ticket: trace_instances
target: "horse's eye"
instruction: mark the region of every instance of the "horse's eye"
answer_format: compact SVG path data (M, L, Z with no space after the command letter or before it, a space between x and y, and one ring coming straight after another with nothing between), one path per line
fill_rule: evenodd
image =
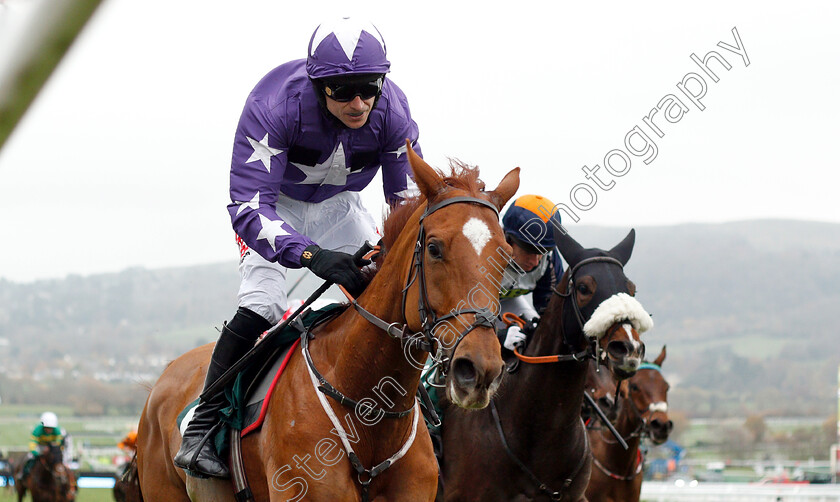
M441 247L435 242L429 242L427 245L427 249L430 257L437 259L442 259L442 254Z
M636 384L632 383L630 385L630 390L633 392L635 392L639 390L639 388Z
M582 294L588 294L589 292L589 288L584 284L579 284L577 287L578 292L579 292Z

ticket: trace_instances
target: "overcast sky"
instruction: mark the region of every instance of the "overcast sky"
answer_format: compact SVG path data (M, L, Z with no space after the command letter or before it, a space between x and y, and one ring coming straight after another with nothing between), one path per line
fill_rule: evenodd
M134 266L153 268L236 260L237 254L227 210L229 164L234 131L247 93L266 72L285 61L305 57L308 38L325 15L359 15L374 21L386 41L393 79L407 94L427 161L441 167L452 156L479 166L489 187L513 167L522 166L521 193L539 193L574 210L579 222L564 214L566 225L636 226L775 218L839 221L837 141L840 106L840 6L833 2L618 2L514 2L494 10L485 2L399 2L157 1L105 0L0 153L0 278L18 281L115 271ZM0 35L13 33L35 0L0 0ZM382 188L378 179L363 193L368 207L377 217L382 209ZM629 152L644 147L640 133L625 144L625 136L636 127L656 145L656 156ZM701 59L715 50L731 68L711 60L708 65L717 82L691 59L692 53ZM694 102L677 87L688 76L685 92L699 94L702 77L706 95ZM0 36L0 60L15 44ZM663 117L669 105L673 124Z

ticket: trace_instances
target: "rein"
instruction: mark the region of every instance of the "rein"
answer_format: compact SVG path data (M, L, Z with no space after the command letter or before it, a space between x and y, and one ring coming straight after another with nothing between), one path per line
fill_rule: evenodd
M625 401L629 401L630 408L639 422L635 429L625 438L628 439L636 437L642 439L649 435L648 426L648 421L653 412L651 410L643 411L638 408L630 395L632 394L632 390L628 390L628 397ZM636 464L633 472L629 475L623 476L613 472L608 469L593 455L593 462L603 473L611 478L621 481L631 481L635 479L643 469L644 456L640 447L637 451ZM647 369L660 371L660 367L655 364L644 362L639 366L638 370ZM602 428L601 433L601 440L608 444L616 444L616 441L611 441L605 435ZM621 394L616 394L617 401Z
M310 377L322 407L338 433L349 460L357 474L357 479L362 488L361 493L362 501L368 501L370 482L405 455L415 440L420 409L417 399L412 407L403 411L387 411L377 406L350 399L331 385L315 367L309 348L309 340L315 337L310 327L304 330L301 336L301 347ZM424 221L427 216L444 207L457 203L473 203L491 208L498 218L498 209L488 201L474 197L461 196L448 199L428 207L420 218L418 234L406 284L402 291L402 305L403 323L389 323L360 306L354 298L341 288L358 314L393 338L400 340L403 345L412 344L424 351L429 353L441 378L445 378L449 368L450 357L443 357L443 345L432 333L441 322L469 313L476 315L474 321L461 332L449 352L453 354L464 337L479 326L493 327L494 315L487 309L463 309L438 317L428 298L424 265L425 234ZM324 396L329 396L344 406L351 407L362 416L397 419L405 417L414 410L411 432L401 448L392 456L370 469L364 467L347 438L347 434ZM410 330L406 316L406 301L409 288L419 277L419 311L422 324L422 332L406 336ZM428 394L423 394L424 402L428 400ZM427 402L427 408L434 410ZM420 389L426 391L421 384Z
M588 436L584 431L584 455L581 455L580 461L576 467L572 472L564 481L560 490L554 490L540 480L513 452L510 448L506 440L495 402L491 400L490 405L493 418L503 446L508 456L531 480L538 487L539 491L545 494L553 501L562 501L565 496L565 492L577 476L584 465L587 457L585 453L589 448Z

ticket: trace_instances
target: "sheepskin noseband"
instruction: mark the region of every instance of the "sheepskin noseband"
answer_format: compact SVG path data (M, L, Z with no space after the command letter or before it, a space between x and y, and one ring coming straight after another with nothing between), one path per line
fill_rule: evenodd
M584 332L587 337L599 339L604 336L607 330L613 325L619 322L629 322L637 332L642 333L649 330L653 327L653 321L651 317L637 300L626 293L618 293L603 301L595 310L590 319L584 324Z

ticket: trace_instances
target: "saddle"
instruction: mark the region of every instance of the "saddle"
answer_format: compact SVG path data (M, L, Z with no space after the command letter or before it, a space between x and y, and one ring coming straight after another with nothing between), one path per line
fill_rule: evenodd
M270 400L275 395L273 391L292 355L300 342L300 336L307 328L326 322L341 313L348 307L344 304L331 304L317 310L307 309L279 333L271 338L270 344L262 347L259 354L225 387L224 392L228 405L220 411L220 420L224 425L218 428L214 438L216 448L220 455L225 455L229 448L229 436L231 429L240 430L241 438L259 429L264 421ZM182 434L185 430L199 401L198 397L183 409L177 418L177 424Z

